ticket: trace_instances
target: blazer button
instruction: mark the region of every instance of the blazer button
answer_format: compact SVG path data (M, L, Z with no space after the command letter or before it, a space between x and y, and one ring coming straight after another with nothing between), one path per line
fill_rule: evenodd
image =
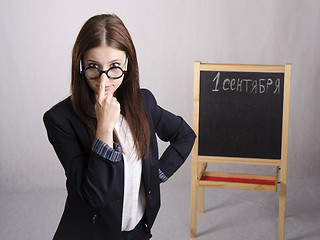
M149 196L151 194L151 190L149 190L148 193Z

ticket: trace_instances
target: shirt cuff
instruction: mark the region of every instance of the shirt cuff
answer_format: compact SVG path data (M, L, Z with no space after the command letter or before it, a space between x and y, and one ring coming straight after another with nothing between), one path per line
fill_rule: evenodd
M166 182L168 179L166 175L159 169L159 177L162 182Z
M113 148L112 148L109 146L103 141L95 137L91 148L93 152L113 162L118 162L121 160L122 156L121 148L119 144L115 142L113 142Z

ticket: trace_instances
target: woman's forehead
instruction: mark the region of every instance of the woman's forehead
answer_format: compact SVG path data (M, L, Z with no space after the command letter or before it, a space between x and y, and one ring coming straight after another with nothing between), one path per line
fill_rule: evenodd
M96 61L102 63L118 60L119 61L125 61L126 57L126 53L123 51L112 47L106 46L101 46L97 47L90 49L85 53L84 58L85 61Z

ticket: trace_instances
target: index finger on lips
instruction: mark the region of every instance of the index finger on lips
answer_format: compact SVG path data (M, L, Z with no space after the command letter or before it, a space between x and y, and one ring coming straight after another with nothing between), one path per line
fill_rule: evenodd
M98 97L98 101L101 101L99 102L103 101L104 97L105 99L105 82L103 81L101 81L99 85Z

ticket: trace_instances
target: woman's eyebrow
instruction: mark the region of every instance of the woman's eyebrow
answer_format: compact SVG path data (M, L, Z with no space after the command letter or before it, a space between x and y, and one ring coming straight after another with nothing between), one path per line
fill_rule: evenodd
M122 62L124 60L120 59L113 59L115 60L111 60L109 63L109 64L117 62Z
M87 62L98 63L100 62L93 60L87 60Z

